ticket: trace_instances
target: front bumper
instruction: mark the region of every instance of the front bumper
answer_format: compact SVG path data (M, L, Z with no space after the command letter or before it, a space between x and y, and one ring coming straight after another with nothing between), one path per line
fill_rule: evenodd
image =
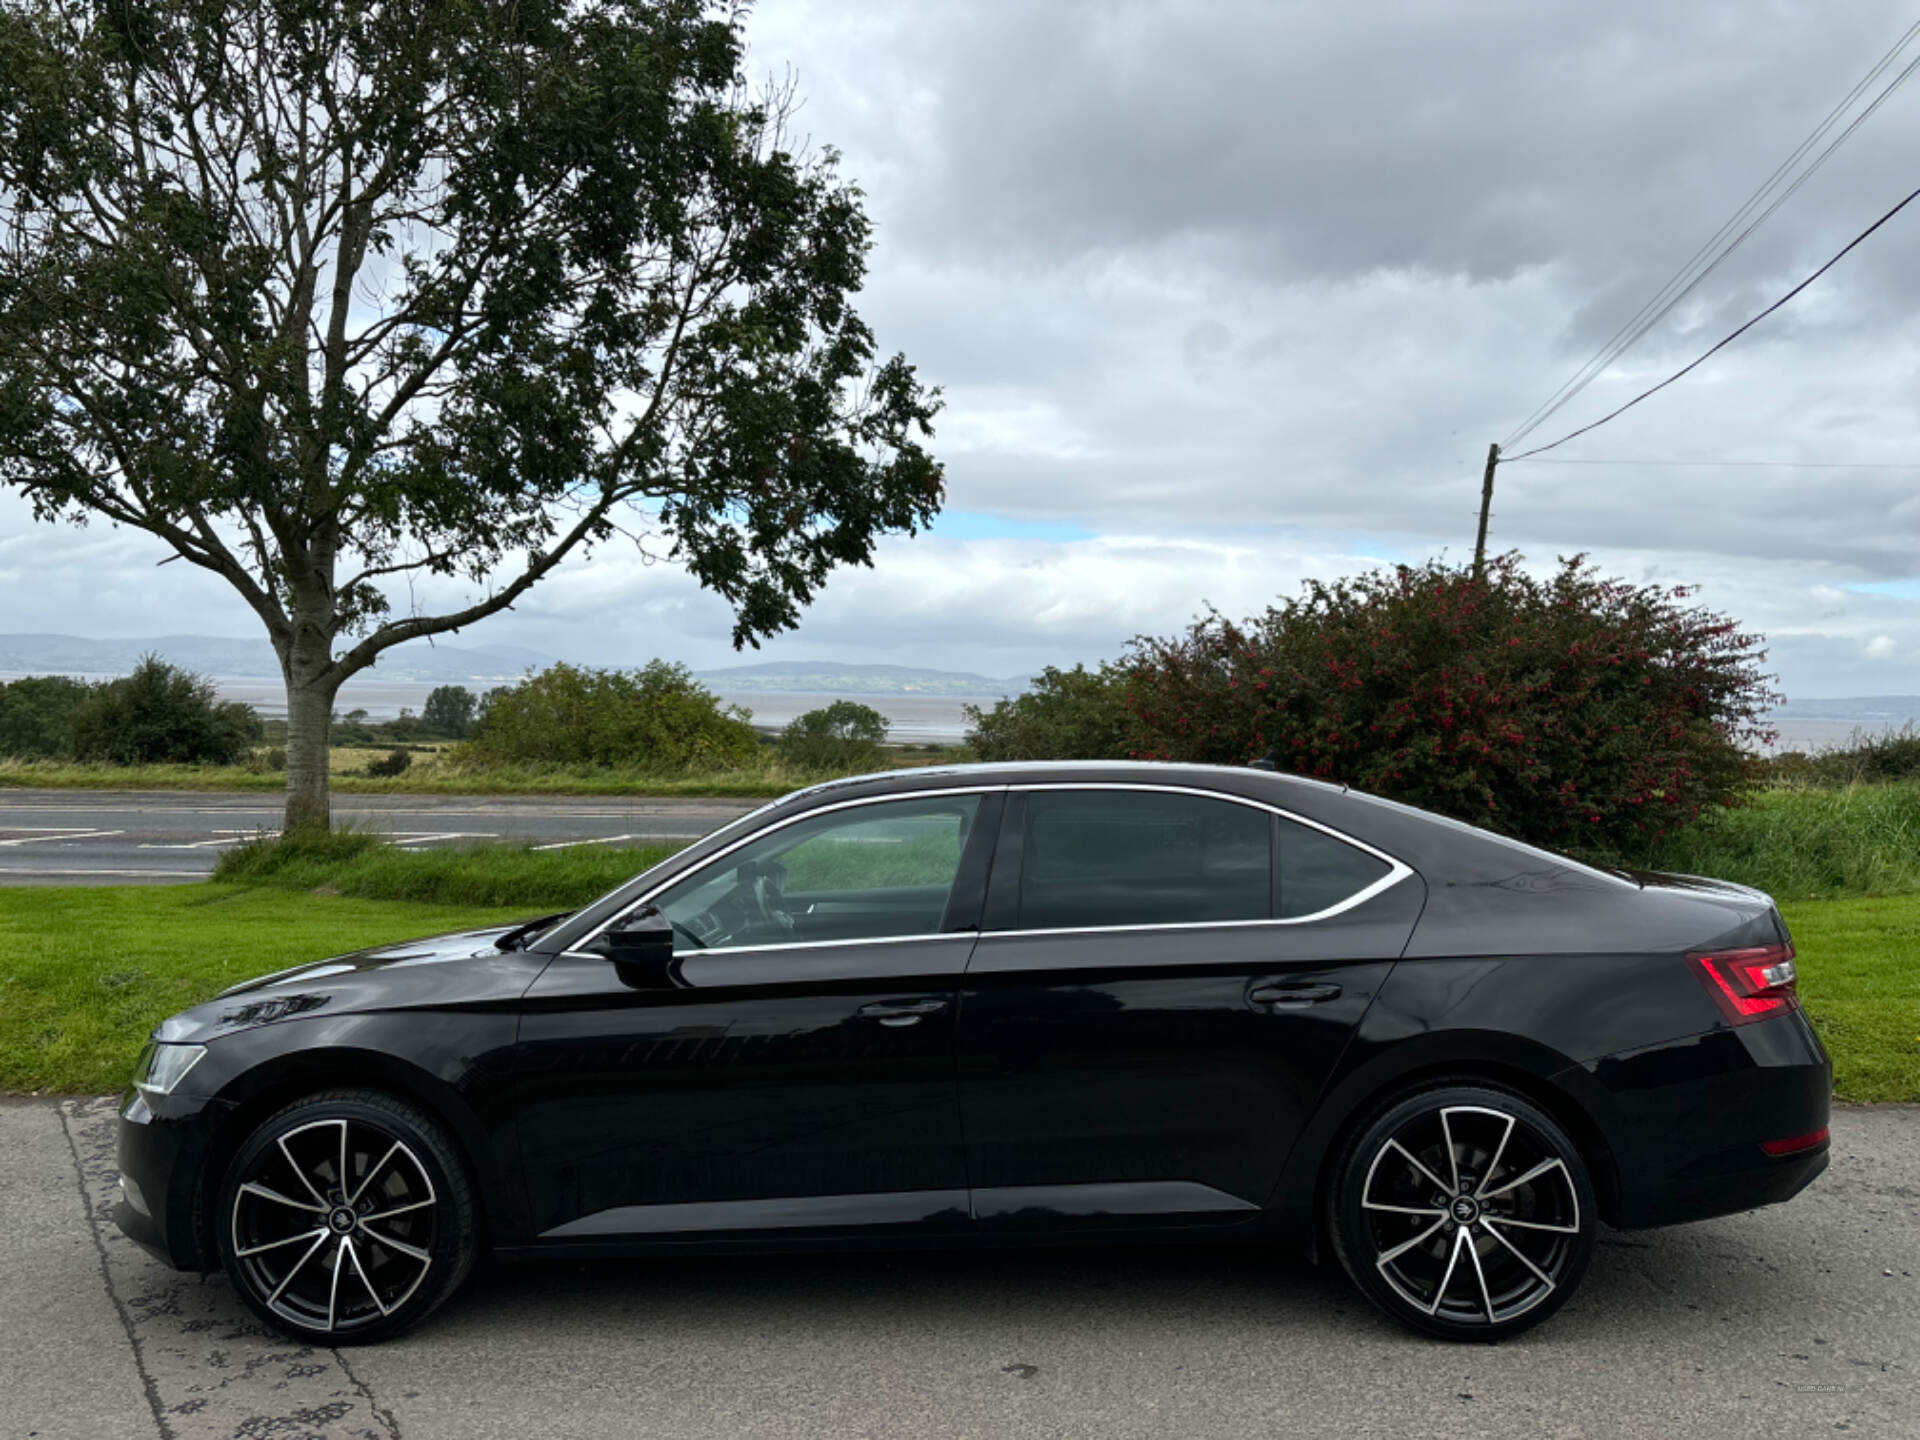
M228 1109L223 1102L176 1096L153 1097L130 1088L119 1110L117 1145L122 1191L112 1210L112 1219L127 1237L170 1267L185 1270L210 1270L219 1262L203 1236L208 1162L219 1117Z
M1619 1181L1618 1224L1625 1228L1653 1227L1739 1212L1791 1199L1823 1172L1831 1159L1829 1141L1785 1156L1768 1155L1762 1144L1823 1130L1830 1120L1832 1064L1804 1015L1796 1011L1757 1024L1718 1028L1704 1034L1594 1061L1578 1068L1603 1110Z

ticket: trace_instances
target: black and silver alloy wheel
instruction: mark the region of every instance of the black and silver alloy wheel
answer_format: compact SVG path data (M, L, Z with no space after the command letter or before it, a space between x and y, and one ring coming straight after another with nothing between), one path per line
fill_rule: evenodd
M371 1092L344 1092L305 1100L265 1122L243 1146L229 1174L222 1210L221 1251L230 1278L254 1310L272 1323L308 1339L337 1343L389 1333L424 1316L448 1296L470 1266L473 1250L471 1204L463 1172L437 1125L409 1105Z
M1335 1205L1334 1239L1343 1264L1361 1289L1390 1313L1430 1332L1461 1339L1499 1339L1542 1319L1566 1299L1584 1271L1592 1246L1595 1218L1592 1186L1578 1147L1548 1116L1516 1095L1475 1087L1449 1087L1409 1097L1381 1114L1348 1147Z

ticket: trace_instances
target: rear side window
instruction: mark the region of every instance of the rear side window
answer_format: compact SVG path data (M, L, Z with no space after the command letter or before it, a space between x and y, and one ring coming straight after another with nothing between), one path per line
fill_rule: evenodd
M1168 924L1264 919L1272 915L1273 860L1271 818L1265 810L1199 796L1129 791L1036 791L1028 793L1021 863L1019 927L1029 929Z
M1317 829L1281 818L1277 822L1280 850L1277 915L1281 918L1303 918L1332 908L1385 877L1392 868L1386 861Z

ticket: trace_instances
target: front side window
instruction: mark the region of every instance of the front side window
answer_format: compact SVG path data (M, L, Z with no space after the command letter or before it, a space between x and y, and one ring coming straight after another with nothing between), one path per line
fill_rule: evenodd
M1267 919L1272 915L1272 832L1269 812L1227 801L1186 794L1121 791L1033 791L1027 795L1021 866L1019 928L1028 929L1171 924Z
M654 901L674 925L676 953L716 948L938 934L980 803L979 795L882 802L829 812L790 824L753 841L674 884Z

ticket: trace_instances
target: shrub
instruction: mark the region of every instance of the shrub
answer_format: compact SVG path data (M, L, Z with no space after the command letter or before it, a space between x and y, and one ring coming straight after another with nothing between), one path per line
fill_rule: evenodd
M989 711L966 705L967 744L980 761L1127 758L1134 748L1126 700L1126 670L1105 663L1093 672L1078 664L1068 671L1047 666L1022 695L999 701Z
M210 681L149 655L144 657L131 674L95 687L73 716L73 754L78 760L126 764L160 763L235 764L245 759L262 733L261 721L251 707L238 702L219 702Z
M41 676L0 683L0 755L16 758L65 758L73 753L73 719L97 687L87 682L64 676Z
M1311 581L1302 596L1239 625L1213 613L1170 640L1137 640L1127 662L1135 751L1145 757L1239 764L1274 751L1280 769L1347 783L1540 843L1625 850L1652 843L1709 807L1735 803L1755 767L1742 745L1766 738L1760 719L1775 699L1759 671L1761 642L1719 615L1683 604L1692 591L1603 580L1577 556L1546 580L1530 578L1511 554L1491 563L1484 579L1437 562L1326 585Z
M660 771L697 767L723 769L747 765L757 758L760 743L743 709L722 705L717 696L698 684L685 667L656 660L637 672L621 672L556 664L510 688L492 690L462 757L475 763L620 766Z
M827 770L850 771L878 769L883 763L889 719L871 707L848 700L837 700L827 706L800 714L786 726L778 743L782 762L798 770Z
M412 755L407 749L394 749L387 756L368 761L365 767L365 772L368 776L378 778L391 778L399 776L409 768L412 762Z

